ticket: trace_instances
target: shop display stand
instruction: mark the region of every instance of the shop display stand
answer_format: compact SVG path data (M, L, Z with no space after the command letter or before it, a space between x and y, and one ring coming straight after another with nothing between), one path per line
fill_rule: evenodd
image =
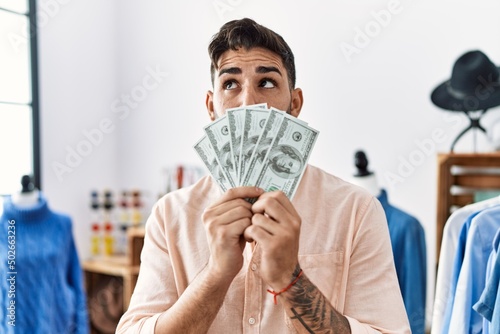
M123 301L122 314L127 309L139 274L140 256L144 241L144 227L130 227L127 231L127 236L128 246L126 255L104 256L94 257L83 262L82 265L84 271L87 295L88 299L94 294L99 287L99 282L107 276L116 277L122 283ZM91 334L100 334L91 323Z
M444 227L448 218L453 211L458 208L473 203L476 191L500 191L500 152L493 153L454 153L438 154L438 178L437 197L436 246L436 265L438 263Z

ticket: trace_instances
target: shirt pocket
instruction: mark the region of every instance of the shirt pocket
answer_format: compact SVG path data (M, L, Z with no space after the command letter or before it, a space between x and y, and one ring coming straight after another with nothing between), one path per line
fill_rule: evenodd
M329 253L317 254L299 255L299 263L304 272L312 283L314 283L326 298L335 306L339 295L339 291L341 284L341 280L343 273L344 252L340 250Z

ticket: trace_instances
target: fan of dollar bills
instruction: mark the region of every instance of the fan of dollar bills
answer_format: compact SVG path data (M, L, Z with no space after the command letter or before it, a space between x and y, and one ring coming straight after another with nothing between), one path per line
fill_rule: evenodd
M228 109L225 115L217 119L205 127L205 135L193 146L212 176L223 190L238 186L256 186L268 191L281 190L291 200L303 175L306 165L319 133L305 122L274 108L267 108L267 104L260 104L236 108Z

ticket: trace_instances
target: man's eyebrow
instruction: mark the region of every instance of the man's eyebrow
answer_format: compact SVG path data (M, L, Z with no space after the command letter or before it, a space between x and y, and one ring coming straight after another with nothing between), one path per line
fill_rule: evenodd
M277 67L273 66L258 66L256 69L256 73L263 74L272 72L276 72L277 73L281 76L281 72ZM242 72L241 68L237 67L228 67L230 68L225 68L220 70L218 75L219 77L223 75L224 74L242 74Z
M242 72L241 68L235 67L231 67L229 68L221 69L219 72L219 77L224 74L241 74Z
M282 75L280 71L277 67L271 66L260 66L256 68L256 73L260 73L260 74L264 73L275 72L279 74L280 76Z

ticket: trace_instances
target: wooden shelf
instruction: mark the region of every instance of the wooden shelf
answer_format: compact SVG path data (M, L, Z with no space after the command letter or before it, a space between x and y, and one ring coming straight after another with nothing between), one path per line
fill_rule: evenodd
M120 278L122 283L122 297L123 301L122 314L128 308L131 297L137 281L140 265L140 256L144 242L144 227L132 227L127 230L127 255L104 256L94 257L82 262L82 267L84 271L87 295L88 300L100 285L99 282L105 276L111 276ZM91 324L92 333L100 333Z
M98 257L87 260L83 262L83 269L86 271L104 274L113 276L117 276L124 277L130 275L139 273L139 265L133 266L129 265L130 259L126 256L109 256L107 257Z

